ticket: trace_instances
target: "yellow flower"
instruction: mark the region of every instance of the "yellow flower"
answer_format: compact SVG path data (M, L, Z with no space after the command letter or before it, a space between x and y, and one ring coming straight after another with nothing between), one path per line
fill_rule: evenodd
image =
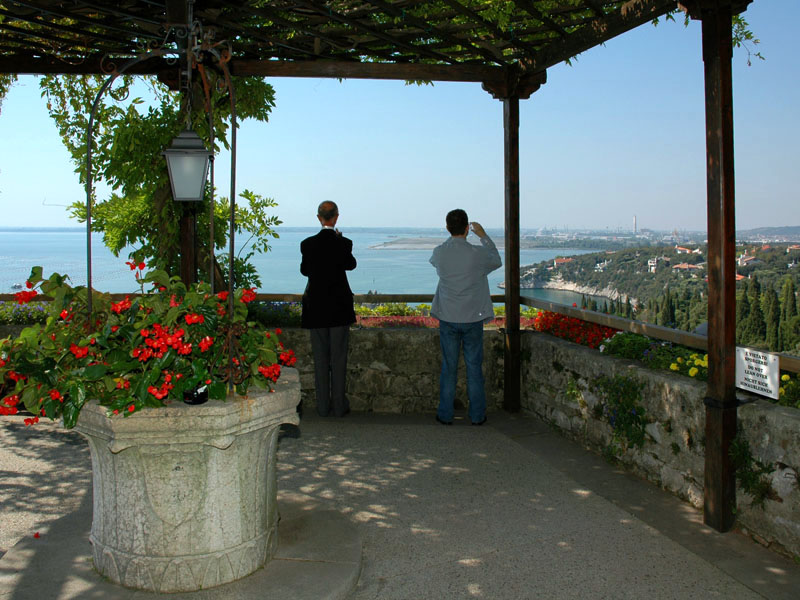
M678 363L683 363L683 359L682 357L678 357L677 360Z
M670 366L670 369L674 371L677 371L679 368L677 364L676 363L672 363Z
M783 374L781 378L782 381L787 382L790 380L790 376L787 374Z
M689 375L692 377L694 377L699 371L696 367L692 367L689 371Z
M698 359L695 359L694 363L696 367L697 366L703 366L703 362Z
M785 393L785 389L784 387L780 387L779 390L779 396L783 396Z
M705 354L703 359L707 364L708 358L708 354Z

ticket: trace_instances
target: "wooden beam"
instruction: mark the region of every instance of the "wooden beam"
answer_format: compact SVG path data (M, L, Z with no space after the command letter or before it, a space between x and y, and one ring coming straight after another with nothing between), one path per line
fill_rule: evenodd
M706 404L704 503L704 522L718 531L727 531L733 526L736 497L734 470L728 451L737 429L737 406L735 382L735 361L736 357L735 242L734 161L731 64L732 52L732 16L731 7L715 7L702 10L702 36L705 84L707 163L708 277L708 312L709 320L708 339L709 371Z
M520 265L519 172L519 97L503 99L505 198L505 299L506 321L504 361L504 409L511 412L519 412L521 407L520 315Z
M357 62L322 60L296 61L234 59L230 64L234 76L335 78L356 79L378 79L408 81L414 80L488 83L499 86L506 86L506 71L503 67L468 64L446 65ZM102 57L97 55L88 57L77 65L30 54L26 56L0 57L0 73L33 74L99 74L108 72L101 64ZM136 75L159 75L163 73L174 73L177 67L163 59L152 59L134 66L126 73Z
M534 71L544 70L569 58L577 55L593 47L601 44L623 33L676 9L678 4L676 0L630 0L623 5L621 11L596 19L592 24L584 26L580 31L570 33L568 37L553 43L549 44L539 51L531 66Z

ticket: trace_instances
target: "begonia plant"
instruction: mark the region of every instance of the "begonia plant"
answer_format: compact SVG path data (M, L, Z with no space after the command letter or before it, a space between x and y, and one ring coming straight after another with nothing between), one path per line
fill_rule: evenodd
M50 298L46 323L26 327L16 339L6 338L0 342L0 414L16 414L22 406L32 415L25 424L38 422L39 417L62 418L66 428L74 427L84 403L92 398L108 408L110 415L126 415L145 407L159 407L205 388L210 398L223 400L229 395L226 374L230 365L238 375L235 391L243 396L251 386L269 390L280 376L281 364L291 366L296 362L293 351L285 349L279 339L280 329L269 331L247 320L247 303L256 298L254 289L235 290L231 313L228 292L212 293L208 284L200 283L188 287L177 277L169 277L163 270L144 273L145 263L130 263L142 292L114 302L110 294L93 291L91 316L88 310L88 287L69 285L67 276L56 273L44 279L41 267L34 267L23 291L15 295L22 304L41 294Z

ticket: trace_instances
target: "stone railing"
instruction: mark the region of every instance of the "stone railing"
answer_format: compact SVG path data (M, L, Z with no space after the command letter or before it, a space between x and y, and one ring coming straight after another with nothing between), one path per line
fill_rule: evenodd
M347 394L352 410L403 414L435 411L438 404L438 385L441 362L438 329L407 329L353 328L350 333L347 382ZM484 374L486 379L487 405L490 410L501 408L503 399L503 338L498 330L486 330L484 338ZM281 338L286 347L294 349L298 359L296 367L299 369L304 410L315 411L313 361L311 357L310 337L307 331L298 329L284 329ZM458 398L466 398L466 379L462 357L460 364L456 408L463 407Z
M607 455L615 454L616 459L641 476L699 507L703 506L705 407L706 384L681 375L647 369L634 362L602 355L596 351L540 333L529 333L523 336L523 409L550 423L565 435ZM753 458L769 467L763 478L771 487L762 507L751 504L754 497L737 488L737 522L760 542L800 557L800 410L776 405L742 392L739 397L745 404L738 409L740 435L749 445ZM613 443L613 431L608 419L599 409L604 400L594 384L602 377L624 376L640 382L643 386L638 405L644 408L647 423L644 443L641 449L629 444L627 450Z

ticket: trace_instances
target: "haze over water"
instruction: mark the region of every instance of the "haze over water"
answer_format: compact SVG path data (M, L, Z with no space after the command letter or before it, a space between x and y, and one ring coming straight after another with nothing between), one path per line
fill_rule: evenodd
M424 228L343 228L343 233L353 241L358 267L347 275L354 293L362 294L372 290L387 294L431 294L436 290L437 278L435 270L429 263L432 247L375 247L403 238L436 238L441 242L449 236L444 229ZM74 285L86 285L86 238L84 229L25 229L7 228L0 231L0 293L13 292L13 285L25 282L32 266L41 265L46 276L55 271L68 274ZM261 276L262 285L259 291L266 293L302 293L307 279L300 274L300 241L316 233L319 228L296 228L282 227L277 230L281 238L271 241L269 253L255 255L252 260ZM92 234L92 262L93 284L96 289L115 293L136 292L138 288L131 272L125 262L128 258L126 250L117 258L103 245L101 234ZM578 249L521 249L521 264L526 265L563 256L587 253L592 250ZM526 290L525 294L552 301L571 304L580 295L554 290ZM504 267L489 275L490 288L493 294L504 293L497 285L504 281ZM487 230L505 260L502 244L503 232L499 230ZM477 244L477 238L471 234L467 240Z

